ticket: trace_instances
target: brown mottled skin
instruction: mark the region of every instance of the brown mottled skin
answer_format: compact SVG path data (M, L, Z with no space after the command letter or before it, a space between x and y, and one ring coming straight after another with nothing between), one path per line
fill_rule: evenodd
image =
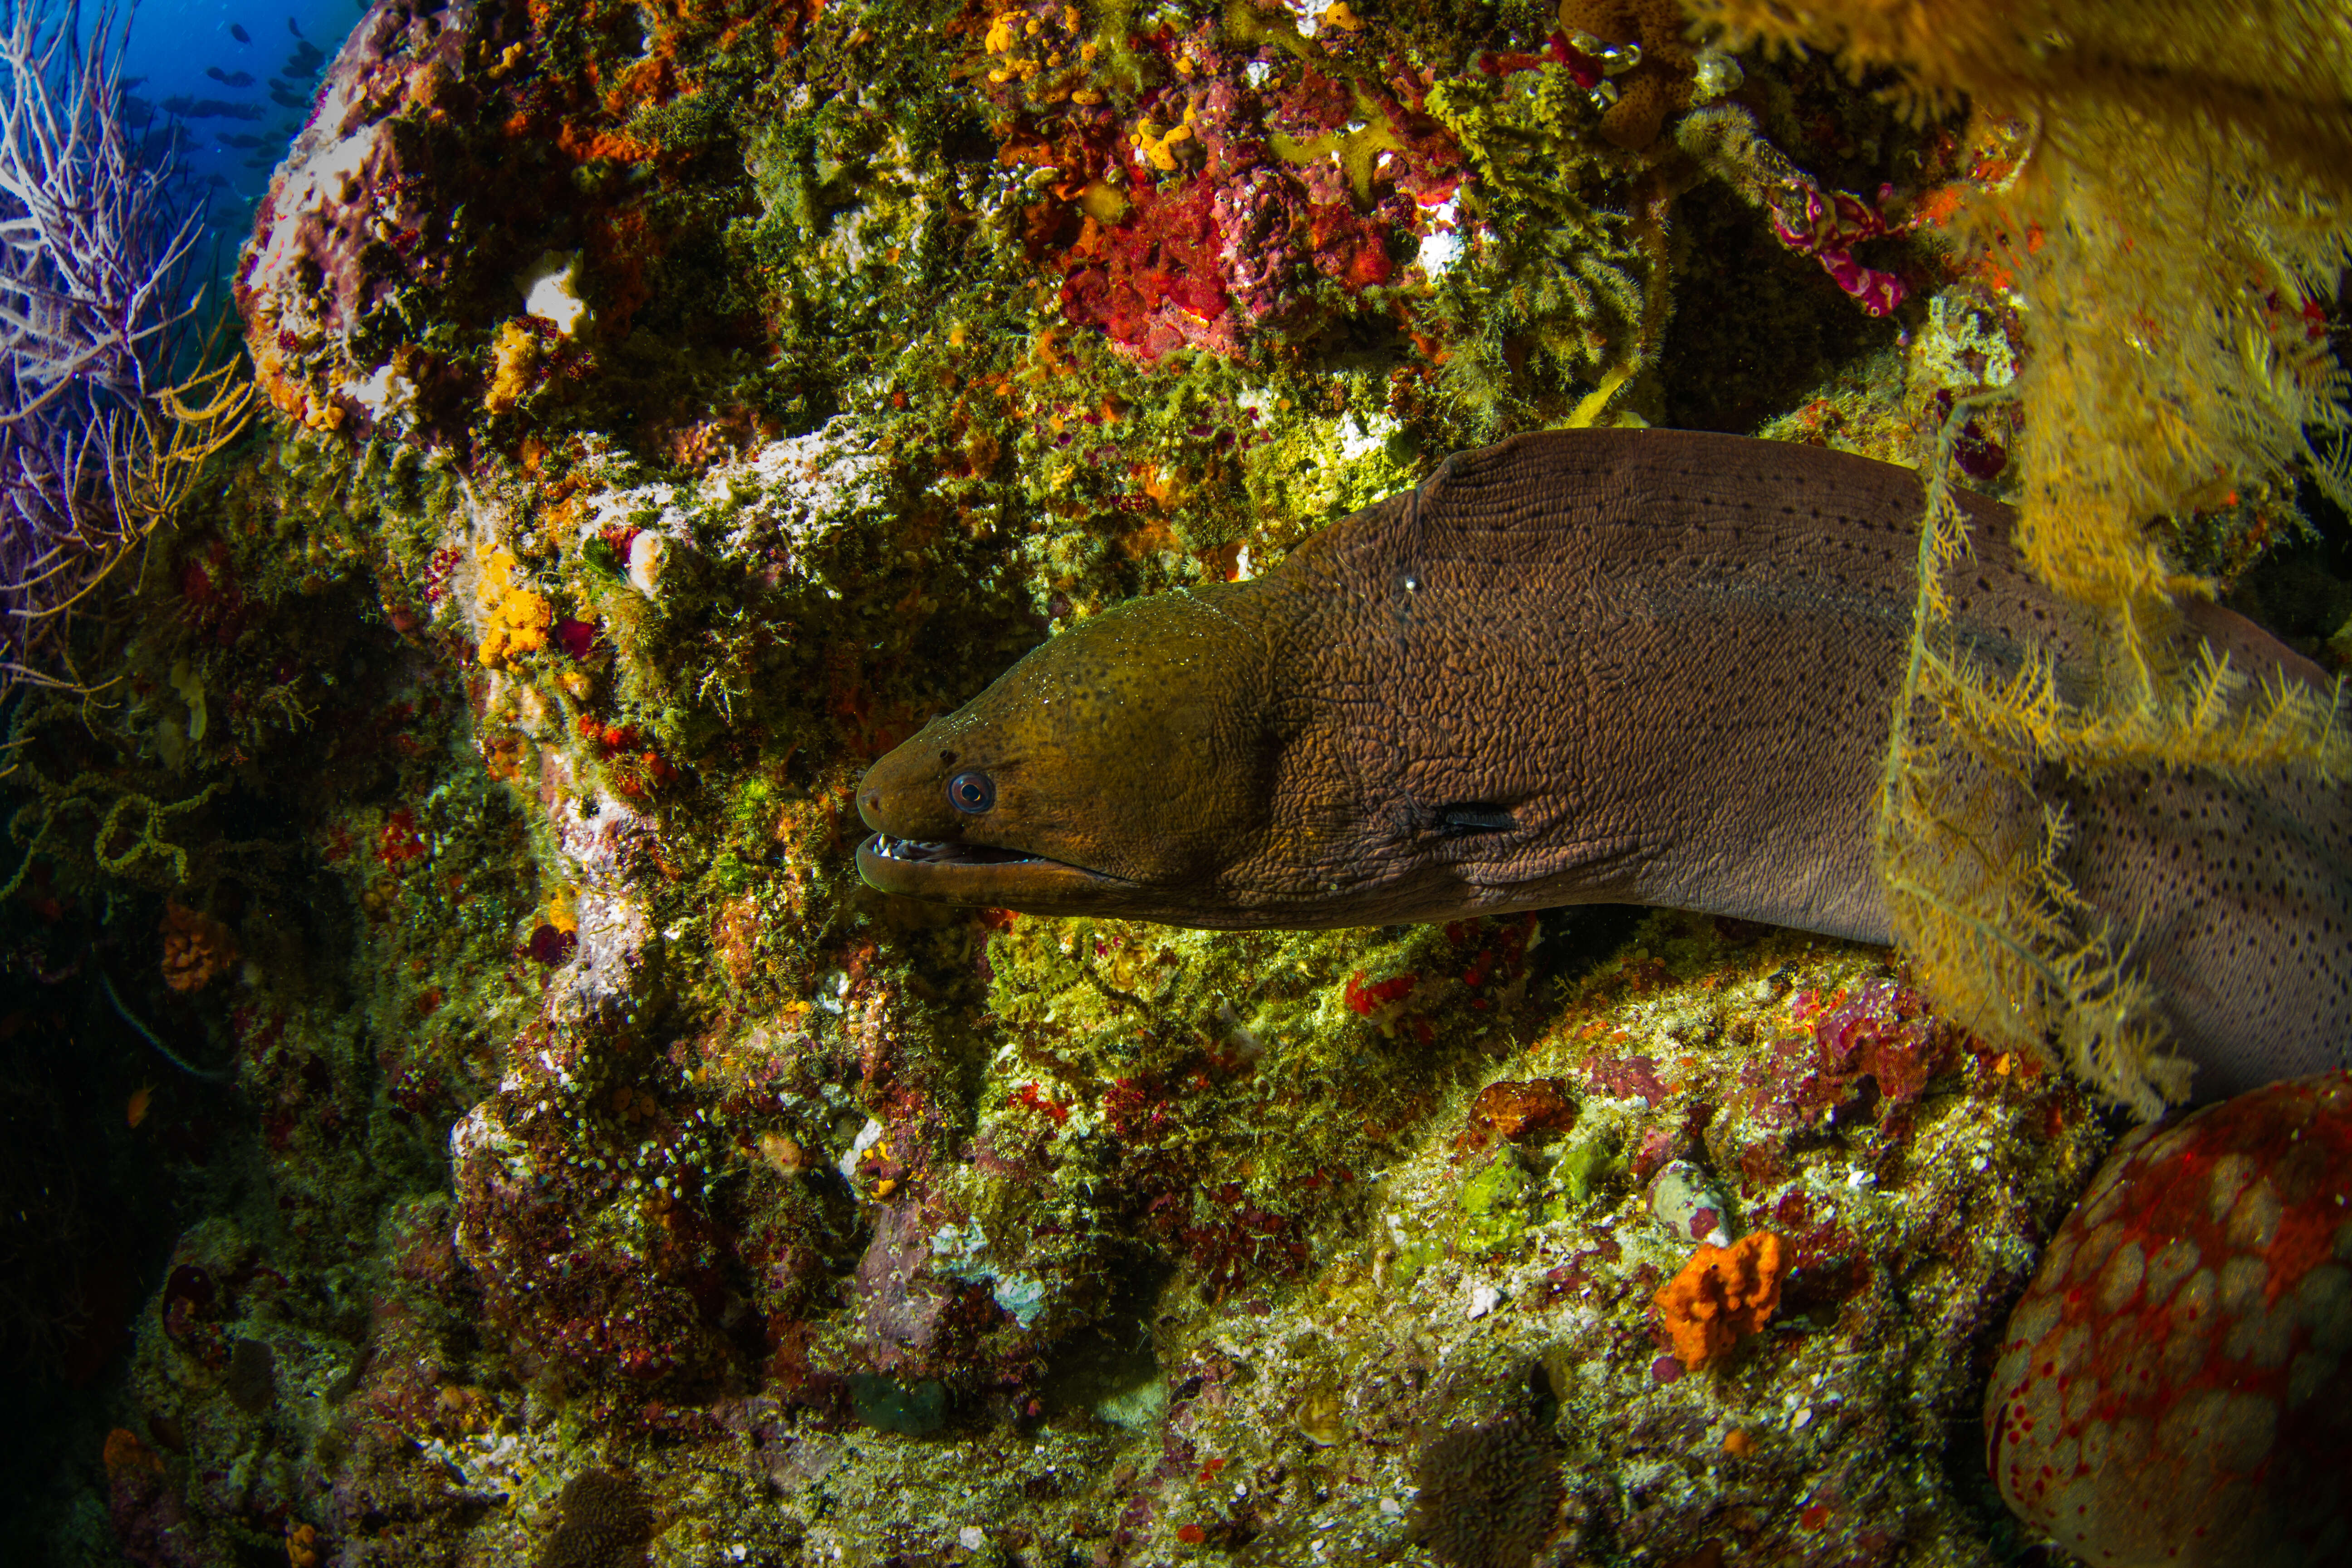
M1921 481L1911 470L1806 447L1696 433L1598 430L1526 437L1453 458L1423 485L1336 523L1258 581L1141 600L1108 612L1037 648L982 694L877 763L860 784L862 874L883 890L1043 914L1095 913L1203 927L1324 927L1425 921L1593 901L1637 902L1712 912L1877 942L1892 937L1869 850L1875 794L1911 623ZM2292 781L2231 787L2199 774L2036 781L2073 814L2068 871L2093 906L2139 934L2132 951L2161 989L2201 1098L2352 1060L2352 816L2343 792ZM2091 680L2084 615L2054 598L2013 560L2005 508L1969 497L1978 556L1954 574L1953 619L1981 661L2000 670L2042 646L2078 688ZM2318 669L2231 612L2201 605L2189 619L2246 670L2316 682ZM948 781L972 771L993 783L993 804L974 815L949 804Z

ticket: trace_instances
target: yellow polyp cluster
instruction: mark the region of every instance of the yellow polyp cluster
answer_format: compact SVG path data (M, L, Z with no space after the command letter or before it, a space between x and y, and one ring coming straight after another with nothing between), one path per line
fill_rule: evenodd
M984 53L994 58L985 78L993 86L1022 84L1031 103L1044 107L1067 100L1087 105L1102 102L1102 93L1087 83L1084 73L1101 51L1095 40L1078 41L1083 21L1076 7L1065 6L1056 14L1041 16L1015 7L998 13L983 37Z
M515 557L504 549L493 549L485 559L477 595L484 626L478 655L480 665L493 667L545 647L547 632L553 620L553 607L544 596L519 584L515 579L520 565Z
M1150 119L1139 121L1130 139L1133 145L1160 171L1171 172L1179 167L1175 145L1192 137L1192 126L1195 117L1195 110L1188 104L1181 121L1163 132Z
M569 885L561 885L542 906L540 914L541 921L564 932L576 932L578 928L575 889Z
M492 346L493 378L485 398L485 407L490 414L499 414L513 408L530 389L531 377L540 361L540 343L535 334L519 321L510 320L502 326Z
M312 377L296 378L284 354L273 344L263 347L255 354L255 382L268 400L281 412L312 430L331 431L340 427L345 416L344 409L328 400Z

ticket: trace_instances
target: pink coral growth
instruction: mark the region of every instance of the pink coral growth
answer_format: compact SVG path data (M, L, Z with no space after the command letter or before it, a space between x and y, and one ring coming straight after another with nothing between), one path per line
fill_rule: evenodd
M1810 1027L1810 1036L1779 1041L1769 1062L1751 1064L1741 1074L1747 1110L1759 1129L1814 1130L1829 1122L1877 1115L1882 1105L1898 1110L1917 1100L1935 1074L1955 1064L1956 1031L1929 1014L1920 994L1891 981L1876 981L1828 999L1801 992L1791 1004L1795 1022ZM1752 1154L1760 1175L1769 1163L1760 1149Z
M1823 1072L1834 1078L1873 1077L1882 1096L1899 1104L1917 1098L1947 1057L1950 1030L1928 1014L1924 997L1888 980L1864 985L1821 1018L1814 1028Z
M1895 310L1905 297L1905 285L1896 274L1860 264L1852 254L1853 245L1893 233L1878 210L1848 193L1827 191L1810 182L1785 184L1773 192L1767 202L1767 216L1774 236L1790 251L1816 258L1836 284L1874 317L1884 317Z
M1475 57L1475 66L1488 76L1500 77L1553 63L1565 65L1577 86L1589 91L1598 87L1606 74L1608 62L1573 43L1563 34L1556 31L1548 37L1545 47L1540 53L1486 52Z
M1113 219L1086 216L1071 244L1070 217L1045 216L1032 243L1037 259L1065 270L1060 303L1070 321L1100 330L1123 350L1148 363L1186 347L1233 357L1247 353L1255 335L1309 331L1331 302L1325 279L1349 296L1389 283L1429 222L1422 211L1445 200L1465 175L1458 147L1406 98L1308 69L1297 79L1260 91L1223 79L1158 95L1140 106L1149 123L1176 128L1150 149L1132 140L1097 163L1096 141L1073 133L1055 159L1103 171L1105 189L1121 192L1127 209ZM1376 152L1359 149L1353 175L1341 153L1275 153L1276 147L1351 145L1372 132L1366 116L1381 126ZM1369 178L1369 195L1351 182Z

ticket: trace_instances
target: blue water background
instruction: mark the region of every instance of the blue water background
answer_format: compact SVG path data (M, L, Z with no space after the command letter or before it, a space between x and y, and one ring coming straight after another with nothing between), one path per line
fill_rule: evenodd
M126 77L142 79L131 91L150 105L181 107L176 156L188 171L205 207L206 232L195 274L226 286L272 173L310 113L320 80L364 8L357 0L317 0L254 4L247 0L147 0L131 13L123 68ZM231 27L241 27L250 42L240 41Z

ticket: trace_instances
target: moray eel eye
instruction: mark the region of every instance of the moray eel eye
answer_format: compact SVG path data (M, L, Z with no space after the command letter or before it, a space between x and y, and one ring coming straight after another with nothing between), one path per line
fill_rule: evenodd
M971 815L986 813L994 805L995 795L994 785L984 772L967 771L955 775L947 782L947 795L950 803L957 811Z

